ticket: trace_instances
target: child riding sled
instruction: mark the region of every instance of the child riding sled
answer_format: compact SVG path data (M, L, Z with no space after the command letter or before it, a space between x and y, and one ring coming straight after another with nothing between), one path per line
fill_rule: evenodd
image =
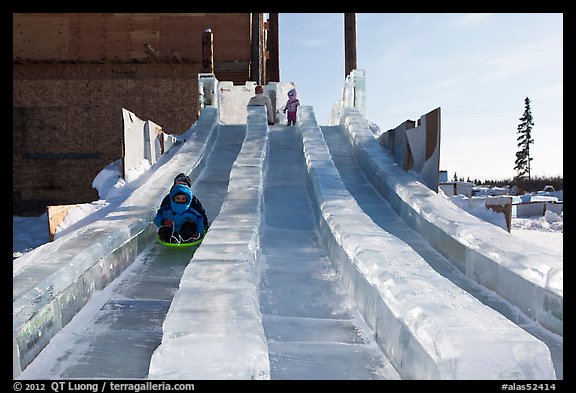
M181 184L177 184L172 187L169 196L170 200L169 204L160 207L157 212L155 217L154 222L158 228L158 233L160 240L166 243L188 243L197 241L204 235L205 229L203 216L190 206L193 198L191 190L188 186Z

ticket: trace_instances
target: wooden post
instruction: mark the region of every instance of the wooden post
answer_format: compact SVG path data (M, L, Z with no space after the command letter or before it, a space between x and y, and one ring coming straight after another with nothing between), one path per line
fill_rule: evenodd
M268 22L267 47L269 56L267 62L267 82L280 82L279 63L279 40L278 17L278 13L271 13L270 12Z
M267 55L266 51L267 47L266 42L266 35L267 23L264 22L264 14L260 12L259 17L259 35L260 39L259 48L260 73L260 84L266 84L267 78L266 72L267 70L266 63L267 65Z
M250 78L251 80L256 82L256 84L262 84L261 76L262 74L262 66L261 61L262 47L261 26L263 26L263 13L252 13L251 44L251 55Z
M211 29L207 29L203 32L202 39L202 73L214 73L213 47L213 34Z
M356 17L355 13L344 13L345 31L345 78L350 74L352 70L357 68L356 43Z

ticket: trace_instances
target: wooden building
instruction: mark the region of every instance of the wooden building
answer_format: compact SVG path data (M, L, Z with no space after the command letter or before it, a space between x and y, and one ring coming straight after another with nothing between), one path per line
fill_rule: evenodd
M197 77L209 65L218 80L243 84L249 80L267 84L267 75L279 75L278 64L268 62L271 37L278 43L277 36L266 35L267 24L260 13L13 13L13 215L38 215L43 213L48 205L87 203L98 199L97 191L92 187L92 181L103 168L122 157L122 138L123 132L122 107L163 127L164 132L182 134L197 120L199 110ZM206 64L206 32L211 32L212 64Z

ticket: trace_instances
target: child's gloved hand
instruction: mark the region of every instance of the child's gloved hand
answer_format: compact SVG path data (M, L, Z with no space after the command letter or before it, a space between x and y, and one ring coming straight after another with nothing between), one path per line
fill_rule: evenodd
M169 219L165 219L163 222L164 226L173 227L174 225L174 224L173 220Z

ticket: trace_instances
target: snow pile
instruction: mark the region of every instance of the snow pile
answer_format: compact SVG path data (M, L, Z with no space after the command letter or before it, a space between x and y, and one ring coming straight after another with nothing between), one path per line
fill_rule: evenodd
M506 218L504 213L494 211L486 207L485 198L468 198L462 194L456 195L449 198L453 203L465 211L485 221L500 227L503 229L507 230Z

